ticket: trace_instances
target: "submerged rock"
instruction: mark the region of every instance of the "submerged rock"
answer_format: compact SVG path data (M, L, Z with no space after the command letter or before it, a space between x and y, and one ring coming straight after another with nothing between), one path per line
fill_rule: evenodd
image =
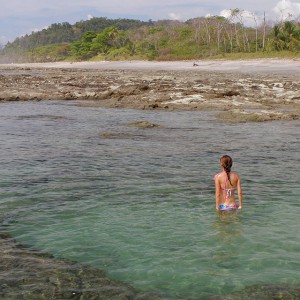
M161 127L160 125L152 123L145 121L136 121L138 122L129 123L128 126L132 126L142 128L154 128Z
M262 122L280 120L295 120L300 119L300 114L296 112L289 112L269 110L265 110L249 111L238 109L232 109L234 110L230 110L219 113L216 115L217 119L224 122L233 123L256 122Z
M48 300L55 299L101 299L105 300L110 299L118 300L153 299L161 299L157 294L147 293L141 293L126 284L109 279L104 271L85 265L67 260L57 259L46 253L36 251L17 244L15 240L5 233L0 233L0 299L18 300L21 299L44 299Z
M296 300L300 299L300 286L284 285L256 285L254 286L248 287L241 291L228 295L216 296L207 298L207 300L264 300L272 300L276 299L281 300Z
M133 135L126 133L119 133L107 132L103 132L105 133L100 133L99 136L103 138L119 139L130 138L134 137Z
M59 120L63 120L67 118L65 116L53 115L26 115L24 116L19 116L18 118L19 120L34 119L42 119Z

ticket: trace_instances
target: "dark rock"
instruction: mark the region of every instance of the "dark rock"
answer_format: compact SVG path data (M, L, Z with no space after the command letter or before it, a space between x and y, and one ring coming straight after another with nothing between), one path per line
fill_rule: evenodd
M45 253L32 250L18 244L7 234L1 231L0 236L0 299L14 300L25 299L42 299L52 300L61 299L85 299L110 300L159 299L159 297L151 297L144 293L140 293L131 287L123 283L109 279L104 271L78 263L67 260L59 260Z
M160 125L151 123L146 121L139 121L131 123L130 123L127 125L141 128L154 128L161 127Z
M130 138L134 137L133 136L133 135L126 133L117 133L109 132L105 132L98 135L103 138L119 139Z
M216 296L205 298L208 300L266 300L300 300L300 286L288 285L254 285L256 286L247 287L241 291L233 293L229 295Z

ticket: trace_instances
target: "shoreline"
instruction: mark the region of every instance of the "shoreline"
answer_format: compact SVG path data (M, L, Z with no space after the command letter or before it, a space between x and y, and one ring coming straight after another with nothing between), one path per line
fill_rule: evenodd
M286 60L260 59L256 60L230 61L226 60L210 61L187 61L165 62L133 61L69 62L0 65L0 87L2 91L0 102L9 101L62 100L83 100L80 106L99 107L168 110L207 110L219 112L216 116L217 120L225 122L256 122L278 120L300 120L300 60Z
M293 76L298 75L300 76L300 59L285 59L263 58L265 59L231 60L224 59L212 60L193 60L171 61L144 61L140 60L112 61L90 61L68 62L57 62L9 64L0 64L0 68L47 68L78 69L88 69L131 70L142 70L173 71L187 71L191 70L196 71L236 72L243 73L251 73L281 75Z

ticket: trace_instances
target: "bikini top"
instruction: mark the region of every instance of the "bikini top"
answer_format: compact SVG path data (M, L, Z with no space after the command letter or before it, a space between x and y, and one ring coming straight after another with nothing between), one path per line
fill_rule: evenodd
M225 199L227 200L231 197L233 193L236 188L228 189L226 188L227 180L228 180L227 177L227 175L224 182L224 189L221 184L221 189L225 191ZM221 173L220 173L216 175L214 176L217 177L221 175Z
M223 189L221 184L221 190L222 188L225 192L225 199L227 200L231 197L233 193L236 188L228 189L226 188L227 180L227 176L226 176L224 184L224 188Z

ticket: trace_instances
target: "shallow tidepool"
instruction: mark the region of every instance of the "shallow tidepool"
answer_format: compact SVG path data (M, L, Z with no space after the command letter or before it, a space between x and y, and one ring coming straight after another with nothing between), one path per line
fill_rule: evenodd
M213 114L206 112L179 112L143 111L77 107L71 102L42 101L37 103L1 103L0 133L1 145L0 153L1 173L0 211L1 229L10 232L18 241L49 252L60 258L67 258L95 266L108 271L109 277L126 282L138 289L156 291L171 299L199 299L199 296L224 295L258 284L299 284L299 194L299 121L238 124L221 124L214 122ZM214 207L214 194L213 175L219 171L218 158L225 153L234 158L234 169L241 174L244 192L244 209L236 214L216 214ZM162 126L151 128L135 128L127 124L144 121ZM111 131L117 138L106 138L100 134Z

